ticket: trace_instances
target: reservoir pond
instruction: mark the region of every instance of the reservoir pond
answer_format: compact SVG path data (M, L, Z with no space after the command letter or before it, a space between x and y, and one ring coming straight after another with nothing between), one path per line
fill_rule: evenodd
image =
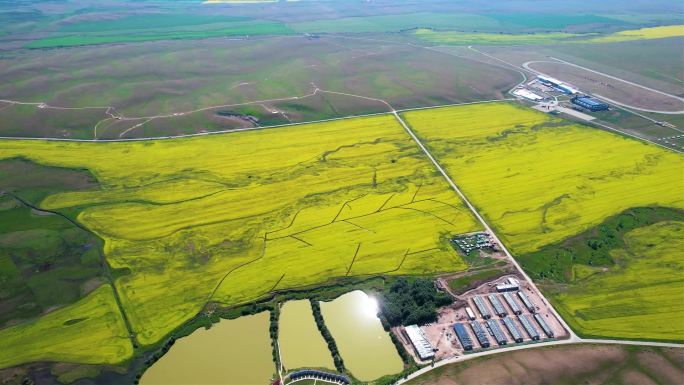
M289 370L300 368L318 368L335 369L332 357L325 341L319 331L315 322L309 300L287 301L280 310L279 323L279 343L282 361L285 368Z
M198 329L189 336L177 340L170 350L146 371L140 381L140 385L185 385L189 384L200 385L262 385L270 383L276 371L272 359L269 331L269 312L263 312L255 315L245 316L231 320L222 320L207 330L203 328Z
M378 309L376 300L362 291L357 290L343 295L330 302L320 302L321 310L326 325L336 342L338 349L346 367L356 378L362 381L371 381L386 375L400 373L403 369L403 363L388 333L383 328L377 314Z

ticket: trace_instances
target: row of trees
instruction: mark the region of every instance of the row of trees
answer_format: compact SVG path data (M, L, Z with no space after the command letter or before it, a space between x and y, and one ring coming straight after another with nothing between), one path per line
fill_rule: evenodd
M326 326L321 313L319 301L312 299L310 299L312 309L314 318L317 326L320 332L327 344L333 358L335 367L337 371L341 373L345 373L344 363L340 355L334 339Z
M275 362L276 368L280 368L280 359L278 347L278 340L279 308L277 303L273 310L270 311L270 320L269 331L271 340L273 361Z

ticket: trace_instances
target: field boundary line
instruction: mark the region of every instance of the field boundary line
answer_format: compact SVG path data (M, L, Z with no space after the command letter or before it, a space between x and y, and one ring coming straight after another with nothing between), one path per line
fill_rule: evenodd
M352 115L347 116L281 124L264 126L241 128L221 130L209 132L175 135L152 137L108 139L77 139L71 138L37 137L0 136L0 140L24 140L47 141L70 142L88 142L97 143L120 142L152 141L159 140L176 139L234 133L248 131L296 126L301 125L320 123L340 121L367 117L391 115L393 111L382 112ZM443 104L439 105L416 107L394 110L398 112L453 107L467 105L512 101L516 100L511 98L504 99L494 99L470 102ZM338 92L321 90L319 92L336 93ZM375 99L364 97L365 98L380 101L380 99ZM359 96L351 94L345 94L349 96Z

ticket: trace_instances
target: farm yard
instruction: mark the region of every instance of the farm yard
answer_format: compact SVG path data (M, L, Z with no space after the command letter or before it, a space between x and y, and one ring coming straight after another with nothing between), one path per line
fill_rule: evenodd
M116 284L124 309L141 346L153 344L200 311L209 300L231 307L257 300L275 291L325 283L338 277L380 274L427 274L463 270L468 266L447 243L450 235L479 230L479 226L444 180L436 176L424 155L391 116L378 116L231 134L158 141L100 143L5 140L0 146L0 158L22 157L40 164L90 170L101 186L101 190L51 194L39 206L70 214L105 240L104 251L108 262L118 273ZM18 344L1 349L5 357L15 357ZM96 334L78 340L91 345L99 342ZM59 351L61 344L52 340L51 348ZM27 325L23 332L31 334L33 325ZM34 351L35 359L41 359L41 351ZM41 341L50 345L50 338Z
M542 74L553 77L561 77L565 81L593 94L624 105L639 109L672 112L679 112L684 111L684 100L674 98L670 96L603 75L567 63L548 60L544 61L527 63L527 67Z
M472 202L487 219L516 256L532 253L549 244L558 242L600 224L606 218L633 207L654 206L684 208L684 199L676 185L681 183L681 172L684 160L678 155L648 144L560 120L510 104L499 103L407 112L403 116ZM578 332L598 336L667 339L681 339L683 333L671 322L682 314L657 302L658 295L665 296L660 300L680 302L682 280L665 275L657 266L664 265L671 269L677 247L673 242L648 250L649 260L643 260L616 250L611 254L621 268L615 267L604 275L598 273L587 282L550 298L567 311L563 312ZM639 294L633 292L633 305L626 309L615 297L620 290L629 293L634 284L641 288ZM635 326L662 322L663 328L658 330ZM658 230L667 231L676 239L676 224ZM646 233L640 230L631 235L636 241ZM636 272L641 275L638 285L634 280ZM601 297L605 305L595 306ZM666 239L654 232L655 239ZM664 318L662 312L672 311ZM545 275L536 277L544 282Z

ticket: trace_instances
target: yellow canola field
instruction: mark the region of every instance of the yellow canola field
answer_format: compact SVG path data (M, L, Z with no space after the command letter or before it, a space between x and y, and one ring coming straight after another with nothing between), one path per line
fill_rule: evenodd
M46 198L41 205L55 209L79 208L78 220L105 240L105 254L111 266L127 273L115 281L127 314L141 344L153 344L201 310L208 300L234 305L251 302L273 291L323 283L338 277L377 274L419 274L463 270L467 266L447 243L448 235L479 230L479 225L392 116L379 116L237 133L169 140L107 143L0 141L0 159L20 156L42 164L91 170L103 187L101 191L54 194Z
M466 195L509 245L514 253L523 254L566 238L598 224L607 217L632 207L657 205L684 208L683 180L684 158L680 155L643 142L552 118L545 114L507 103L495 103L406 112L404 117Z
M605 36L593 38L587 41L593 43L604 43L628 41L657 39L684 36L684 25L673 25L669 26L663 26L621 31Z
M128 335L125 325L115 301L111 286L104 284L77 303L50 313L32 322L10 327L0 330L0 368L4 368L30 362L43 361L52 361L91 364L116 364L130 358L133 353L133 347Z
M580 38L586 35L578 34L559 32L538 33L528 34L504 34L492 33L470 32L446 31L436 31L429 29L418 29L413 33L416 37L435 44L464 45L538 45L559 43L569 39Z
M538 45L580 43L608 43L628 41L657 39L684 36L684 25L673 25L669 26L663 26L621 31L601 36L594 33L586 33L582 34L558 32L522 33L498 34L492 33L449 31L437 31L430 29L419 29L413 32L414 36L430 43L452 45Z

